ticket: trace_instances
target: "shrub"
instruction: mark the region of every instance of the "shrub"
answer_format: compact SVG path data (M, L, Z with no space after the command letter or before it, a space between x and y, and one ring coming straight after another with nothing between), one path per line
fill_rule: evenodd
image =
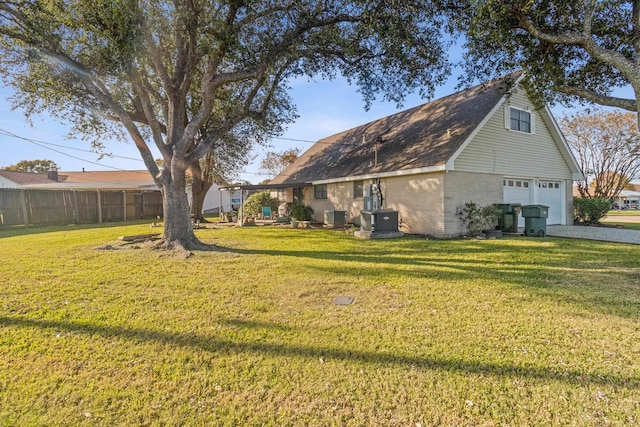
M467 202L462 210L461 220L467 229L467 235L470 237L475 237L481 234L483 229L492 228L497 224L498 220L502 213L502 211L493 205L489 205L482 207L473 202Z
M598 224L611 208L612 204L610 200L606 198L588 198L574 197L574 220L575 222L587 225L594 224Z
M268 192L262 192L255 193L248 197L242 206L243 215L246 217L254 216L253 217L260 215L262 211L262 207L265 206L270 207L274 216L278 211L278 207L281 202L276 198L272 198Z
M297 204L292 204L290 208L291 212L291 218L295 220L302 221L311 221L312 217L314 211L312 207L301 204L295 203Z

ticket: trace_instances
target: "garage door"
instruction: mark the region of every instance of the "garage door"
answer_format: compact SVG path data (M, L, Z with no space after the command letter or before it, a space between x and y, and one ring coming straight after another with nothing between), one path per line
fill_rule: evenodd
M503 191L504 203L518 203L524 205L532 204L533 196L533 186L531 180L523 179L505 178L503 181ZM518 227L524 227L524 219L519 215Z
M549 216L547 220L547 224L563 224L563 187L562 182L550 181L545 181L541 180L538 184L538 199L540 204L549 206Z

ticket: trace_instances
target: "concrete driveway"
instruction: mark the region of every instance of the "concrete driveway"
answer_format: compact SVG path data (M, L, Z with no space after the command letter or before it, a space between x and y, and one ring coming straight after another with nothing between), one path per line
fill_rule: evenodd
M632 230L609 227L576 226L572 225L566 226L558 225L549 225L547 228L547 236L584 239L602 241L622 243L633 244L640 244L640 230ZM618 216L615 220L618 221Z

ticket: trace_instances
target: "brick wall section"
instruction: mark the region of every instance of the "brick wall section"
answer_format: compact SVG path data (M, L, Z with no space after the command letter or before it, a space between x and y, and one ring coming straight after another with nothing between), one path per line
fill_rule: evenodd
M444 194L444 219L445 223L443 235L437 237L442 237L447 238L460 236L465 230L464 226L460 219L459 212L463 208L465 203L472 201L481 206L503 202L503 179L501 175L469 173L461 172L448 172L445 177Z
M463 172L439 172L426 174L404 176L381 179L380 186L384 199L384 207L399 211L400 230L406 233L429 235L439 238L451 238L460 236L465 230L458 214L466 202L472 201L482 206L494 203L502 203L503 199L502 175L469 173ZM353 222L359 222L360 211L363 207L363 199L353 199L353 182L327 184L327 200L313 200L313 189L308 189L305 198L314 209L314 219L321 222L324 218L324 210L340 210L347 211L347 220ZM373 182L366 180L365 187Z
M574 222L573 209L574 211L573 196L573 180L565 180L565 197L567 202L566 205L566 220L565 224L572 225Z
M443 191L444 173L432 173L382 179L381 184L381 189L385 199L384 206L399 211L400 231L410 234L429 234L435 236L441 236L444 232L443 209Z

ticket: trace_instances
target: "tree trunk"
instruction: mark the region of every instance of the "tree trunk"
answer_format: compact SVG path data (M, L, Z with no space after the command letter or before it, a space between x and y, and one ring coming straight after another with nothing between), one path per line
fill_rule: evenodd
M163 240L161 246L167 249L177 249L182 250L197 249L204 250L211 249L212 246L201 243L194 234L192 224L189 213L189 207L188 200L185 189L185 170L178 168L172 168L172 174L162 186L164 225L164 231Z
M203 205L207 193L212 186L212 183L207 179L203 177L199 164L198 167L191 166L192 177L193 179L191 187L192 191L192 200L190 209L190 213L193 220L198 220L201 222L207 222L203 216Z

